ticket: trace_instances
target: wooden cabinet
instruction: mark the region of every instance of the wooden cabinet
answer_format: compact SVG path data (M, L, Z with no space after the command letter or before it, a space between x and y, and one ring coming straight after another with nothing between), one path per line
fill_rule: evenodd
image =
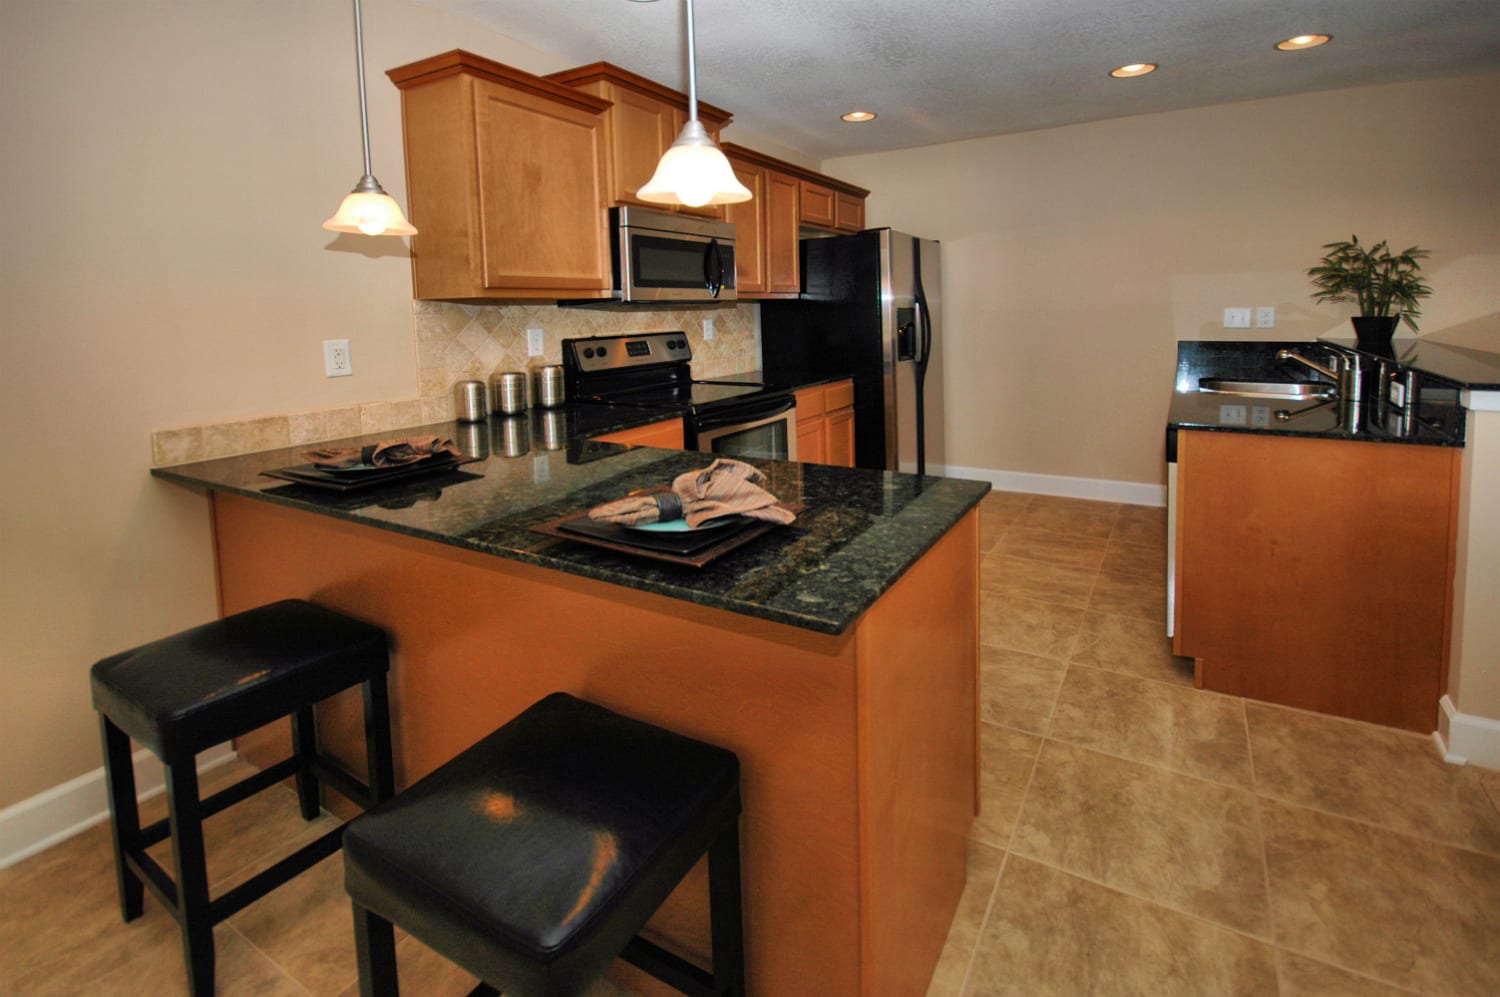
M854 393L852 379L834 383L809 387L796 392L798 462L828 464L847 467L854 467Z
M800 192L798 180L772 170L767 176L767 199L765 240L767 264L767 297L794 297L800 292L800 237L797 220L800 212Z
M865 227L865 196L856 196L839 190L835 195L835 219L834 226L837 230L847 232L859 232Z
M768 171L765 167L728 157L737 179L751 191L751 200L723 206L725 220L735 225L736 292L739 297L765 297L770 288L767 243L767 201Z
M1453 448L1185 430L1178 433L1175 558L1177 584L1174 651L1195 658L1198 684L1210 689L1427 733L1437 728L1439 698L1445 690L1461 451Z
M611 277L603 184L606 158L604 119L606 101L457 49L387 72L402 93L403 129L410 218L420 232L412 239L413 295L420 299L473 300L609 296Z
M804 179L799 182L800 194L800 204L799 223L826 229L835 229L835 192L830 186Z
M679 417L628 429L591 437L592 441L607 442L682 450L685 446L683 422Z
M676 140L688 118L688 96L605 61L550 74L547 79L610 101L613 106L604 113L607 156L605 189L610 204L633 204L715 218L722 218L722 206L674 207L640 201L637 191L651 178L664 152ZM733 119L728 111L699 102L699 119L716 142L721 129Z

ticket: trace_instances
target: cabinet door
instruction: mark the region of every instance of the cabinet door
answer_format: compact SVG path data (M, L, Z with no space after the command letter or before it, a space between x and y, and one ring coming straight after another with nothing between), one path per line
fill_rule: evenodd
M767 169L730 160L736 176L752 193L752 200L724 206L725 220L736 225L735 247L737 292L741 297L762 294L768 290L767 275L767 246L765 236Z
M676 108L622 87L607 85L602 95L615 103L609 113L610 121L612 160L610 200L614 203L647 204L636 196L639 189L649 181L665 151L675 139L678 113Z
M865 203L864 198L837 191L835 206L835 218L834 227L841 231L857 232L863 229L865 224Z
M768 271L768 292L774 294L796 294L800 289L799 250L800 202L799 180L778 172L770 172L767 181L767 211L766 232Z
M681 419L672 419L592 437L591 439L598 442L608 442L682 450L685 446L683 424Z
M475 80L474 106L478 168L479 266L484 289L509 289L606 290L611 282L603 184L605 157L602 119L522 90L485 80Z
M798 462L823 464L828 462L827 453L827 435L826 418L819 416L804 421L799 417L797 425L797 458Z
M855 428L853 408L844 408L829 413L826 420L827 426L827 463L843 467L854 467L854 426Z
M802 179L800 183L800 204L799 219L801 223L821 228L832 229L835 224L835 203L834 192L832 188Z

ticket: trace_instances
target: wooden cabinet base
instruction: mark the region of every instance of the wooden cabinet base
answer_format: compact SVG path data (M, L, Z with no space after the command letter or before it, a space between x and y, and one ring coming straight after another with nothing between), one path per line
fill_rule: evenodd
M1427 733L1436 729L1438 701L1446 684L1460 451L1451 448L1183 431L1178 439L1177 653L1195 658L1201 687Z
M398 785L408 785L551 691L563 690L736 751L742 764L746 944L751 994L918 995L924 993L964 885L966 837L977 806L978 528L973 511L900 579L848 632L835 638L236 496L213 494L222 611L227 614L287 596L301 596L382 625L393 635L392 699ZM653 922L653 931L674 949L708 960L705 881L700 869L685 882ZM345 696L320 706L323 741L357 770L362 760L359 698ZM254 761L285 736L278 727L241 739L241 750Z

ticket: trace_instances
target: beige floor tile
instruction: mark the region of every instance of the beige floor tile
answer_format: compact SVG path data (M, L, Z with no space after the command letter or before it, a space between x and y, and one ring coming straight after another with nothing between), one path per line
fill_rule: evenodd
M1475 766L1474 772L1481 785L1486 791L1497 812L1500 812L1500 770L1489 769Z
M1280 948L1277 953L1280 997L1399 997L1410 992L1304 957Z
M0 872L0 993L18 993L14 981L38 968L88 957L125 928L119 910L107 826L99 825ZM146 909L158 907L152 899L147 898Z
M1270 931L1262 852L1254 798L1250 792L1203 781L1049 740L1043 747L1011 843L1011 851L1123 891L1243 932L1269 938Z
M463 995L469 993L479 980L410 935L399 938L396 946L397 968L401 994L434 995ZM359 986L356 979L337 997L359 997Z
M1488 799L1475 768L1444 763L1429 738L1397 730L1247 701L1246 710L1258 793L1315 809L1369 822L1383 827L1500 855L1500 814Z
M1017 519L1017 525L1030 529L1108 539L1119 516L1120 505L1116 503L1060 498L1051 498L1045 501L1033 501Z
M1104 561L1108 540L1101 538L1058 533L1053 531L1028 528L1018 523L1008 528L990 552L1030 559L1046 563L1096 571Z
M1068 668L1047 732L1052 738L1193 776L1249 789L1253 784L1243 705L1241 699L1074 664Z
M1490 995L1500 993L1500 958L1496 958L1496 939L1500 937L1500 858L1417 838L1265 799L1261 804L1274 923L1279 942L1303 954L1382 981L1428 993Z
M343 886L342 855L335 854L232 917L228 923L313 994L336 995L357 979L351 908Z
M1060 606L981 590L981 622L980 639L983 644L1066 661L1072 652L1076 638L1082 627L1085 611L1076 607Z
M1272 949L1263 943L1013 855L1008 857L971 970L966 994L974 997L1072 995L1181 995L1185 997L1276 994L1276 977Z
M1088 608L1097 612L1128 616L1149 621L1164 627L1166 616L1166 595L1164 582L1157 577L1112 570L1101 570L1097 576L1088 601Z
M1111 534L1111 539L1128 543L1154 547L1164 552L1166 545L1166 508L1134 505L1122 505Z
M974 840L1003 849L1009 843L1016 818L1020 811L1042 742L1039 737L985 723L980 726L980 811L971 828L970 837Z
M1171 652L1171 640L1165 635L1165 621L1152 621L1090 611L1083 615L1070 660L1076 663L1109 670L1127 672L1141 677L1191 685L1193 680L1192 666L1189 660L1174 657Z
M980 585L986 592L1081 608L1088 606L1098 572L1091 568L1081 568L1007 555L1002 548L981 560Z
M980 649L980 698L982 719L991 723L1039 734L1045 734L1067 666L1063 661L984 645Z
M966 882L943 949L927 990L927 997L959 997L1003 862L1004 851L972 840L968 845Z
M1100 566L1106 570L1154 577L1164 584L1166 576L1166 561L1165 548L1161 546L1132 543L1111 538Z

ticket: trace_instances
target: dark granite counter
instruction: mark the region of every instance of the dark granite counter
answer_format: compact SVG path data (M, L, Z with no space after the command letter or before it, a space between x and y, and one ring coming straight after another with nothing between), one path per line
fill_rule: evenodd
M1433 342L1424 338L1395 339L1388 353L1359 349L1354 338L1325 338L1320 341L1378 360L1392 361L1403 369L1415 371L1445 380L1460 388L1481 391L1500 391L1500 354L1471 348Z
M1210 377L1257 381L1318 380L1311 371L1274 360L1279 348L1291 348L1326 366L1330 350L1342 344L1305 342L1179 342L1178 365L1168 419L1166 450L1168 463L1176 461L1176 431L1186 429L1267 434L1294 437L1329 438L1387 444L1463 446L1465 411L1459 403L1456 390L1426 389L1415 403L1400 409L1392 406L1379 378L1378 367L1366 357L1362 396L1354 402L1265 398L1199 391L1200 380Z
M786 503L806 506L793 525L771 531L700 569L676 566L538 534L530 528L705 466L713 459L707 454L591 442L585 437L660 418L599 406L570 406L479 424L442 423L328 443L359 446L394 436L435 435L453 438L466 453L483 458L451 470L358 491L337 494L261 476L262 471L300 464L304 446L153 469L152 475L177 483L236 494L428 540L823 633L842 633L982 498L991 486L982 482L784 462L756 462L768 475L770 490Z

